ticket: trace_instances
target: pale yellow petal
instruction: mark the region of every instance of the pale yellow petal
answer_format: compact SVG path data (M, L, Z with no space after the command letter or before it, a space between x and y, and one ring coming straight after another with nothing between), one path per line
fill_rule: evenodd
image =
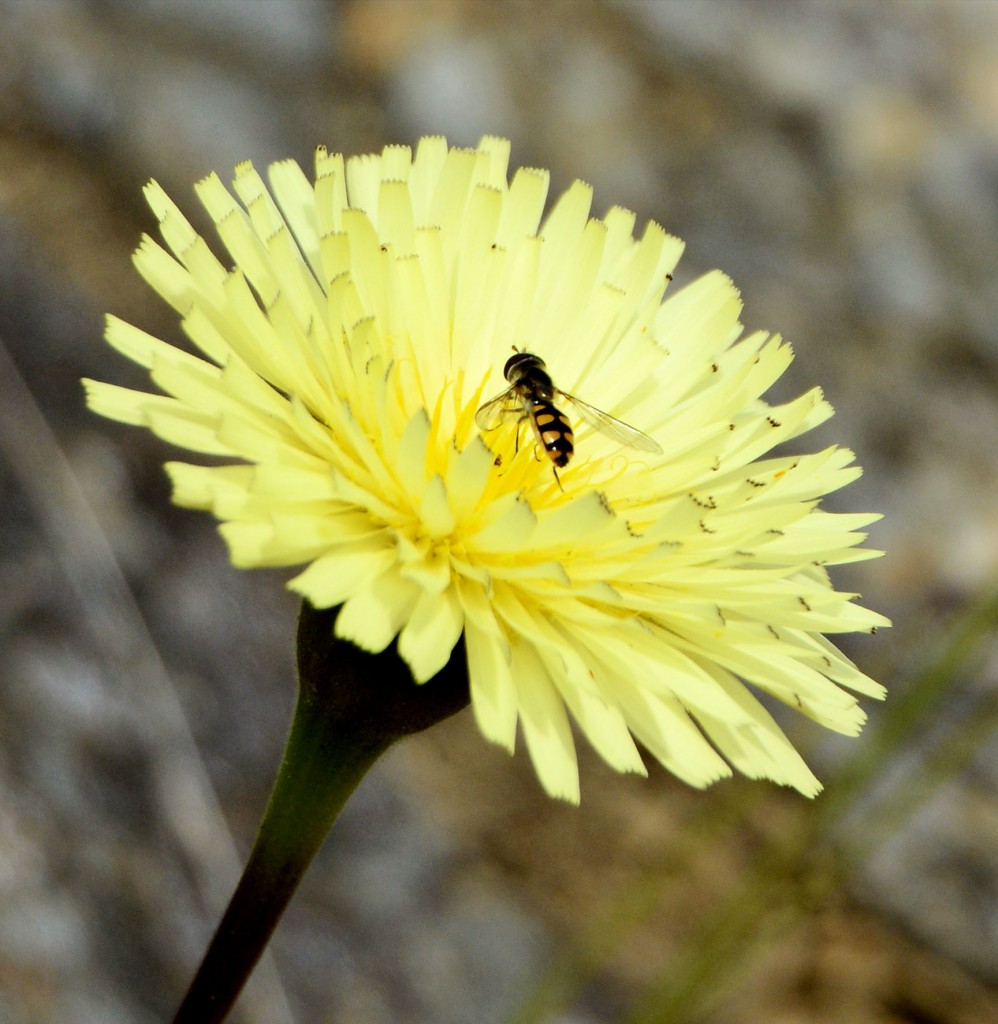
M510 646L505 638L488 630L482 630L472 619L467 618L465 634L473 712L479 728L486 738L513 753L515 745L518 711L517 690L512 678ZM459 586L462 602L467 610L465 590Z
M338 615L335 630L337 636L350 641L367 651L380 652L392 642L409 618L421 595L420 587L404 578L392 567L387 571L361 585L344 603Z
M376 543L352 549L335 550L312 561L304 571L289 581L288 586L305 597L316 607L323 608L339 605L372 581L391 565L395 557L393 549L389 545Z
M416 682L424 682L430 679L446 666L452 651L460 638L464 627L464 617L456 593L450 589L442 594L425 591L421 594L408 620L399 633L398 648L400 655L410 667Z
M520 720L526 745L539 779L549 795L577 804L580 799L580 791L577 758L565 707L550 679L549 675L532 647L522 643L513 643L511 673L517 690Z

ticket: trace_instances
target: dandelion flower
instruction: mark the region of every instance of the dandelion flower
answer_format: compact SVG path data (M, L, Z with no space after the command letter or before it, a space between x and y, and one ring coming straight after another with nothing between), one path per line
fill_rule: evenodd
M195 189L229 254L221 262L157 183L145 188L166 246L144 237L133 259L143 279L178 312L193 351L183 351L111 316L107 342L146 368L160 395L86 381L91 408L224 464L168 463L176 503L213 512L236 567L304 566L288 584L317 608L340 607L334 632L364 650L379 653L395 642L417 685L439 673L464 635L473 712L484 737L512 751L519 727L542 785L554 796L578 802L579 782L572 724L619 772L646 772L636 740L671 772L697 788L738 771L816 794L821 786L754 693L769 694L835 732L857 734L865 717L854 695L881 697L884 691L837 650L824 634L871 630L887 621L834 589L824 567L870 557L861 530L879 516L823 512L818 499L857 478L852 452L836 447L803 456L771 453L832 415L818 389L776 406L761 397L790 364L791 350L775 335L742 332L739 294L724 274L712 272L663 299L683 244L652 223L635 239L633 214L619 207L591 218L591 188L577 181L546 210L548 174L532 168L508 176L509 143L488 136L474 149L451 148L439 137L349 160L317 150L314 185L291 160L270 166L267 184L248 162L237 167L232 195L214 174ZM526 425L514 422L482 432L475 410L507 385L502 368L515 349L543 357L556 386L629 423L657 442L654 453L627 447L573 417L576 455L557 475Z

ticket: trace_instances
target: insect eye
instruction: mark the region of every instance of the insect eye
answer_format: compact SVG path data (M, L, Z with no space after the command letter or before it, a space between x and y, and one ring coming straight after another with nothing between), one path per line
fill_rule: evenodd
M545 363L541 358L531 353L522 351L516 353L508 359L504 367L504 376L509 380L511 371L517 367L522 367L525 371L527 367L539 368L545 368Z

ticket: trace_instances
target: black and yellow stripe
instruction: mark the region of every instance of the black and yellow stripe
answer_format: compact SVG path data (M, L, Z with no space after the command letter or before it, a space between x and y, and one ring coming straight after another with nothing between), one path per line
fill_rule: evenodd
M568 418L552 403L545 401L534 401L531 405L530 413L540 443L555 466L562 468L566 466L574 453L574 434Z

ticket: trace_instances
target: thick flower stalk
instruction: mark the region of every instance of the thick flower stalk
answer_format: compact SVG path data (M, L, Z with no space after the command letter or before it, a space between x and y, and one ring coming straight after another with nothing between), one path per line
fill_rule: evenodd
M112 316L106 334L111 345L148 369L159 396L87 381L90 407L228 465L167 464L178 504L213 512L236 566L305 566L289 584L317 609L338 607L335 635L373 653L393 643L419 685L440 672L463 636L474 714L484 736L512 751L518 726L545 790L578 802L579 782L571 721L612 767L644 774L636 740L677 777L701 788L737 770L815 795L821 786L752 691L771 695L832 730L855 735L865 719L855 694L881 698L884 691L841 654L824 634L873 629L887 621L832 587L825 567L878 554L858 547L875 515L826 513L818 499L857 478L852 452L836 447L808 455L770 454L832 415L818 389L776 406L761 398L793 358L786 343L761 331L742 337L739 294L723 274L711 272L662 300L683 245L652 223L635 239L633 214L616 207L593 220L590 187L576 181L544 215L549 175L533 168L507 175L508 142L487 137L472 151L426 137L418 145L347 160L318 150L314 185L293 161L270 166L267 185L249 163L237 167L233 196L214 174L196 187L229 255L221 262L156 183L145 190L167 248L145 237L134 257L141 276L178 312L194 352L181 351ZM507 386L502 368L515 349L541 355L556 386L643 431L662 451L638 450L573 419L575 458L557 473L526 422L479 430L475 411Z

